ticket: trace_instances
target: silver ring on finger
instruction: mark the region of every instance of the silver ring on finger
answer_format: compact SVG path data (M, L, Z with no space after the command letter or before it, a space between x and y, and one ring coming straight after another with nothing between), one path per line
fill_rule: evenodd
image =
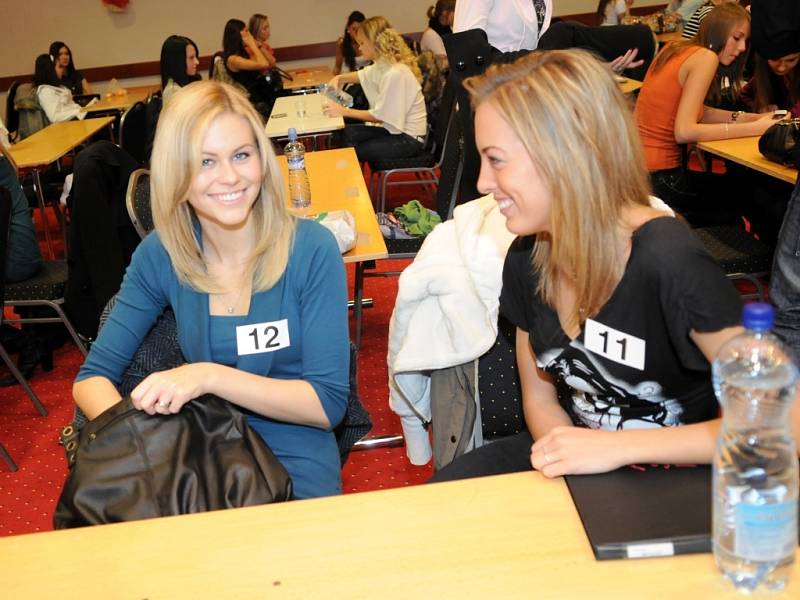
M167 401L162 400L158 401L158 406L162 408L166 408L168 407L170 403Z

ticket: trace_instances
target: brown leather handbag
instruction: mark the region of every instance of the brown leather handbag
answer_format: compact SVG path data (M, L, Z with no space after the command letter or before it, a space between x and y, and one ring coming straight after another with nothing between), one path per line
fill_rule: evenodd
M261 437L246 422L245 415L226 401L212 395L204 395L188 403L175 415L151 416L134 408L128 396L84 426L75 441L66 430L63 440L70 465L70 470L54 515L54 527L58 529L159 517L270 503L291 499L292 485L288 473Z

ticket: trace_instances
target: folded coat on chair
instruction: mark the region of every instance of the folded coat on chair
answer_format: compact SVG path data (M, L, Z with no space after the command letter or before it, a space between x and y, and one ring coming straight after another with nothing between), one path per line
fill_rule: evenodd
M431 418L430 393L430 371L462 364L482 356L495 343L503 265L506 253L515 236L506 230L504 218L498 208L491 194L455 208L453 219L439 225L429 234L412 264L406 268L400 278L395 307L390 324L388 354L390 406L401 418L408 456L412 464L425 464L431 459L431 449L426 428Z
M293 490L289 475L261 437L247 425L244 414L227 402L213 395L204 395L186 404L179 413L172 415L150 415L133 407L129 395L83 427L76 447L67 440L66 447L71 468L54 514L54 527L58 529L159 517L270 503L289 499Z

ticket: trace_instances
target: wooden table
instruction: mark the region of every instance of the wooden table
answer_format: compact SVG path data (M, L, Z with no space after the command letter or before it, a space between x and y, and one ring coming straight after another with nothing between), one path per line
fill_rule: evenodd
M761 155L758 149L758 136L752 137L734 138L723 140L700 142L696 145L700 149L777 178L792 184L796 182L798 174L798 170L768 160Z
M290 90L300 90L315 87L322 83L328 83L334 75L330 67L326 66L316 66L312 67L304 67L287 70L287 72L293 77L293 81L284 81L284 88Z
M288 128L295 128L299 136L307 136L314 138L314 150L317 146L317 138L321 133L327 138L332 131L344 128L344 121L342 117L328 117L322 112L323 98L318 92L310 94L286 96L277 98L266 125L266 132L269 137L279 139L288 137ZM297 115L297 105L300 101L305 104L306 112L304 118Z
M100 117L56 123L49 125L7 149L18 169L31 169L39 205L43 220L46 240L52 259L55 257L45 211L45 207L40 175L42 169L54 163L102 129L114 121L114 117Z
M309 176L312 202L311 209L314 213L344 209L349 210L355 218L357 235L356 246L342 256L345 263L356 263L353 306L355 325L355 346L360 349L363 304L363 281L364 261L388 258L388 252L382 235L379 228L370 196L368 192L360 166L353 147L333 150L305 153L306 168ZM288 191L288 170L285 155L278 157Z
M186 516L72 530L0 538L0 574L4 597L26 599L79 598L86 599L285 599L289 598L406 599L539 598L573 600L582 599L739 598L717 571L711 554L637 560L595 561L564 481L545 479L536 472L523 473ZM797 572L783 593L766 595L769 599L800 598L800 579Z
M133 106L136 102L145 101L150 94L156 91L160 90L160 85L148 85L146 86L138 86L124 89L126 93L120 95L106 96L102 97L99 101L82 109L83 112L91 113L102 112L116 112L121 113Z

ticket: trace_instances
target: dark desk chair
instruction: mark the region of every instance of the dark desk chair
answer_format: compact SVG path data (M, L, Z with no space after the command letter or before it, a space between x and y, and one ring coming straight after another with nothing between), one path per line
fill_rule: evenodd
M730 280L744 280L750 282L755 288L755 292L742 294L743 299L765 301L764 289L760 279L769 275L771 268L773 250L755 238L741 227L729 226L711 226L692 229L701 240L708 253L715 259Z
M145 165L147 158L147 139L148 135L147 124L147 108L145 103L140 101L136 103L122 115L120 123L119 143L120 147L128 152L140 165Z
M15 98L18 86L20 85L18 81L13 81L10 86L6 98L6 120L5 124L7 129L9 132L9 141L13 143L17 141L19 137L19 114L16 109L15 104Z
M0 187L0 307L4 306L6 284L5 283L5 268L10 224L11 208L11 195L5 187ZM23 388L41 416L47 416L47 411L24 377L11 359L0 341L0 357L17 381ZM0 309L0 327L4 320L4 310ZM11 460L3 448L1 453ZM14 461L10 461L9 467L16 470L12 465Z
M436 114L430 116L430 130L424 149L419 155L412 157L375 160L368 162L371 171L370 194L379 212L385 212L387 187L412 185L421 186L435 196L439 180L438 174L442 166L455 100L454 88L448 82L443 91ZM415 178L402 177L399 181L395 176L413 174Z

